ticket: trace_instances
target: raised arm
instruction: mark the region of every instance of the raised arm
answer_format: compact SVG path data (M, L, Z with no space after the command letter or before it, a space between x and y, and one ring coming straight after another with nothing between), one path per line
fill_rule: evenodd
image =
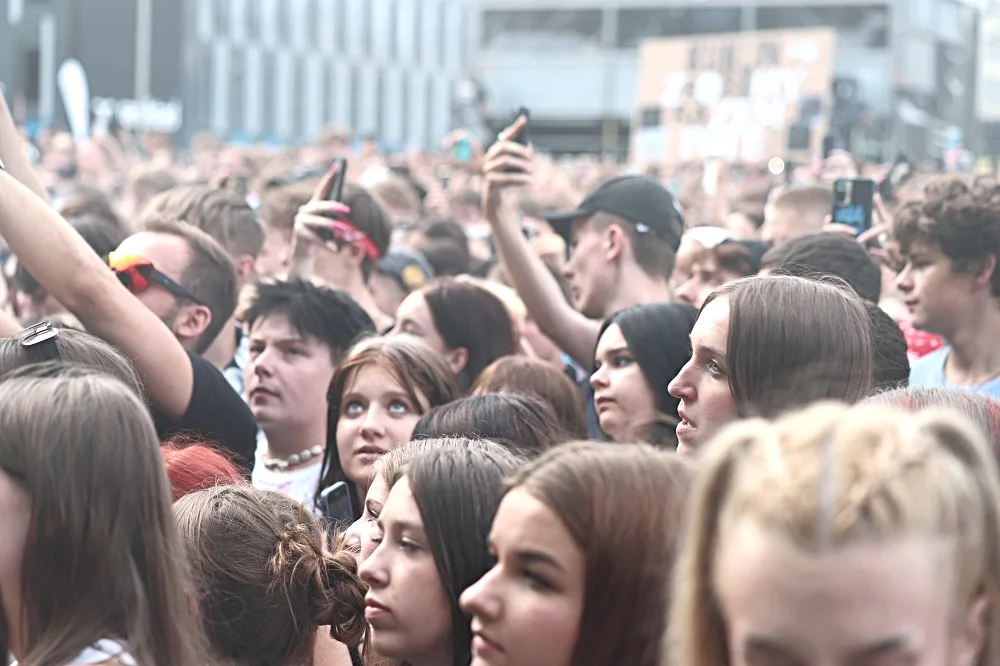
M18 132L4 97L0 93L0 159L9 173L47 203L49 199L47 191L26 157L22 144L22 139Z
M178 420L186 413L193 390L193 371L187 354L168 328L158 318L123 287L113 273L75 230L44 201L8 173L0 171L0 233L23 265L50 294L76 316L89 332L118 347L134 364L154 404L168 419Z
M530 150L508 139L523 128L525 120L522 116L502 134L503 139L494 144L487 152L485 159L483 197L485 216L492 228L496 247L510 279L532 318L544 334L585 368L591 367L601 322L589 319L568 304L556 280L521 231L514 205L512 190L530 184L532 167Z

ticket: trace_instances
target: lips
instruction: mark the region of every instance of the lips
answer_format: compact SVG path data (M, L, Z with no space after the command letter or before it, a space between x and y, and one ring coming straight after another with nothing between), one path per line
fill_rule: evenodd
M354 454L363 461L367 463L372 463L389 451L373 445L367 445L355 449Z
M249 398L253 399L257 397L279 397L278 393L269 389L265 387L256 387L251 389L249 393Z
M365 616L367 621L377 620L386 616L391 613L390 609L373 598L369 596L366 596L365 601Z
M615 403L614 399L604 396L599 397L595 397L594 402L595 410L599 412Z
M503 653L504 651L497 641L490 637L481 630L474 628L472 638L472 652L480 656L485 656L491 654Z

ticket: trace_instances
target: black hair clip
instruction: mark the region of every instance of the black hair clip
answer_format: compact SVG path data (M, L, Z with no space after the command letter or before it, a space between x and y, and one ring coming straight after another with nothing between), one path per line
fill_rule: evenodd
M48 321L44 321L23 330L19 336L20 343L30 360L35 362L52 361L61 361L62 357L58 346L59 330L51 325Z

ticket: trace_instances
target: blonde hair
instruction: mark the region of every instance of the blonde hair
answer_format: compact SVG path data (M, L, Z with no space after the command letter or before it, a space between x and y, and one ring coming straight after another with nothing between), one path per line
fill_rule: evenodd
M827 551L863 541L884 542L910 535L949 537L956 547L953 569L959 609L985 594L993 605L987 635L977 666L1000 663L1000 614L997 610L1000 569L1000 485L996 468L983 437L966 419L953 412L929 411L914 414L893 407L820 404L772 422L761 420L744 421L725 431L705 452L701 474L695 486L683 549L677 567L668 640L664 648L674 666L728 665L726 622L717 601L714 574L722 534L747 516L787 538L807 553Z

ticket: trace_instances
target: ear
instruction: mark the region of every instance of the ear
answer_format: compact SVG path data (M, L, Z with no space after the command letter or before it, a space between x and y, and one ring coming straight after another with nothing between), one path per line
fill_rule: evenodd
M445 357L449 366L455 374L462 372L468 363L468 351L465 347L460 347L446 352Z
M964 622L960 628L960 633L957 637L956 646L955 663L961 666L974 666L979 660L986 643L990 631L992 604L986 594L981 594L973 600L969 608Z
M978 261L975 266L974 277L976 286L982 288L991 288L992 279L997 268L997 255L990 254Z
M616 260L624 254L629 242L628 234L622 227L616 224L610 224L604 232L605 252L606 259L610 262Z
M192 304L181 308L174 322L173 331L180 340L197 340L209 326L212 320L212 314L210 309L202 305Z
M359 243L351 243L344 248L344 255L345 259L352 268L360 269L361 266L366 256L363 246Z
M235 264L237 275L238 284L241 286L249 284L253 281L257 274L256 267L256 261L251 255L242 255L236 259Z

